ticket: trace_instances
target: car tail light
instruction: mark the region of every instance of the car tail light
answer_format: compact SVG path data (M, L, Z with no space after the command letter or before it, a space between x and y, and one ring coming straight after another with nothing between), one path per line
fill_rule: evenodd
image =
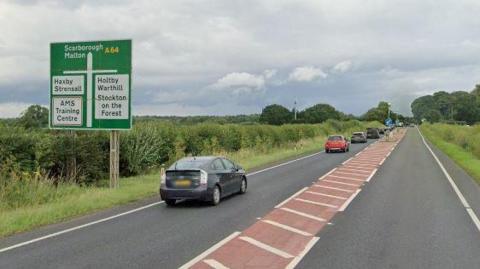
M208 178L208 173L205 171L204 170L200 170L200 184L205 185L207 184Z
M163 186L166 182L166 175L165 171L162 171L161 174L160 178L160 182Z

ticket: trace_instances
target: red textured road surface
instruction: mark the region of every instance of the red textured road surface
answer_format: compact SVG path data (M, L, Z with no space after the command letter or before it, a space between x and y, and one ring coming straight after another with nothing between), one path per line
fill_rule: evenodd
M341 165L321 177L309 187L301 190L275 207L272 211L242 232L235 233L198 256L180 268L215 268L219 269L226 268L238 269L245 268L294 268L319 239L316 235L338 212L344 211L360 191L363 185L371 180L377 170L394 149L405 133L401 132L396 142L378 142L371 145Z

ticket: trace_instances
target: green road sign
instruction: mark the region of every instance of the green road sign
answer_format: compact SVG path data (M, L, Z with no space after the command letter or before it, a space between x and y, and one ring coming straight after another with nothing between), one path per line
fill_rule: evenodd
M50 49L50 128L57 129L74 129L89 130L108 129L106 130L131 129L131 123L131 40L117 40L113 41L99 41L83 42L51 43Z

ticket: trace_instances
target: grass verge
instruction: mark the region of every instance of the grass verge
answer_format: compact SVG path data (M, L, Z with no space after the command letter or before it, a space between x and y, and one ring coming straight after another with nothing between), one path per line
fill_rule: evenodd
M41 226L67 220L79 216L115 206L124 204L157 195L159 184L159 173L152 173L152 174L120 179L120 188L114 190L100 187L80 187L75 185L69 184L58 186L55 190L58 194L58 198L52 201L37 205L13 209L2 209L0 205L0 237L4 237L12 234L29 230ZM300 142L282 147L261 151L249 149L250 150L243 150L233 153L219 153L230 158L241 164L247 170L266 165L274 162L315 151L322 149L325 137L318 137L313 139L301 140Z
M431 125L422 125L420 128L425 137L438 148L442 151L453 160L461 167L480 184L480 160L470 151L456 144L447 141L443 139L435 129L433 129Z

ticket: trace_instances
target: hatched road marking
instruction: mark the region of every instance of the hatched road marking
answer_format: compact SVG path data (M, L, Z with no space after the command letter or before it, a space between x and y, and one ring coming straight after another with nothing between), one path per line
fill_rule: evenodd
M241 236L243 237L239 237L239 239L249 243L255 246L270 252L279 256L287 259L289 258L293 258L294 256L288 253L278 249L266 244L247 236Z

